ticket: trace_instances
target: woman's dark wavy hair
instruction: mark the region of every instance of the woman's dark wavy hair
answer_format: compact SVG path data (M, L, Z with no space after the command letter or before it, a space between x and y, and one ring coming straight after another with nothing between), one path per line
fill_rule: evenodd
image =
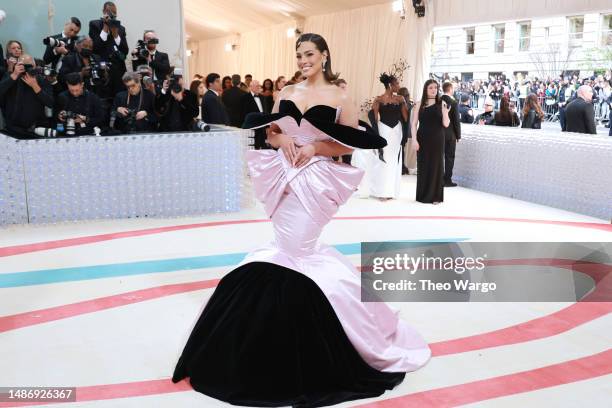
M330 83L332 83L339 78L339 73L333 74L331 66L331 54L328 46L324 38L318 34L310 33L306 33L301 35L296 42L296 51L302 42L310 42L314 43L317 49L322 53L326 50L328 55L326 59L326 63L324 66L325 70L323 74L326 80Z
M386 73L382 73L379 78L380 82L385 86L385 89L389 89L391 83L397 79L394 75L390 75Z
M425 82L422 93L420 106L419 111L419 112L423 110L424 109L427 102L428 97L427 94L427 88L432 84L436 84L438 91L436 95L435 102L436 105L440 104L441 99L439 94L440 86L438 82L434 79L430 79Z

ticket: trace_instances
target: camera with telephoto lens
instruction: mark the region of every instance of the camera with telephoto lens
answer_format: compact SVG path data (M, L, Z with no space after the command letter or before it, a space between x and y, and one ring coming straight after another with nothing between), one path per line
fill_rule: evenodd
M43 72L44 76L49 77L54 77L58 75L58 71L50 66L46 66L43 68Z
M143 87L146 88L150 87L154 82L154 80L148 66L140 66L137 71L141 78L141 82Z
M193 127L193 131L207 132L210 131L210 125L201 120L197 120L194 124Z
M70 111L66 111L64 115L64 121L66 122L65 131L66 135L73 136L75 135L75 131L76 127L75 121L78 116L79 115L74 112Z
M55 48L64 47L69 50L72 50L73 46L73 43L68 43L69 39L67 38L61 38L47 37L42 40L43 44L48 46L52 48Z
M147 75L143 75L142 78L142 83L143 87L147 88L151 86L154 82L153 78L151 76Z
M33 129L34 134L38 135L37 136L49 138L50 137L56 137L58 132L54 129L51 128L37 127Z

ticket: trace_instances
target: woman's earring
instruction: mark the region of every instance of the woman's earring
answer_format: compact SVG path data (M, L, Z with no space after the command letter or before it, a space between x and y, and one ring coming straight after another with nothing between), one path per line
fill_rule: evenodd
M326 60L324 60L322 64L322 71L325 72L325 70Z

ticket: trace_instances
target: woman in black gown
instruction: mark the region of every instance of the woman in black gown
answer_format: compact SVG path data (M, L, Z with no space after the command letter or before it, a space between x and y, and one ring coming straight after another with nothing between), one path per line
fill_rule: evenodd
M434 79L426 81L423 90L421 101L416 104L414 108L415 114L412 118L412 135L417 134L417 142L412 145L417 151L417 177L416 200L420 202L438 204L443 201L444 175L444 147L445 141L444 128L449 126L450 120L448 115L450 108L439 96L439 84Z

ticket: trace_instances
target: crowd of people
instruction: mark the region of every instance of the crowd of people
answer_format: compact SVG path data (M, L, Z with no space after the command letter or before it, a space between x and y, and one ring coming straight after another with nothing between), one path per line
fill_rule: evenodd
M502 126L512 125L530 128L540 128L542 121L558 121L563 131L575 131L576 126L567 127L566 118L566 109L571 102L578 98L582 99L589 103L591 107L586 107L588 116L588 124L578 127L586 127L589 133L595 133L596 124L599 124L609 128L612 102L612 71L580 79L577 74L541 79L537 78L523 77L520 73L511 78L501 75L493 76L486 80L461 81L457 78L452 78L447 74L443 74L443 80L452 83L455 89L455 97L461 101L463 111L471 110L471 114L461 119L465 123L499 124L493 119L497 111L501 111L504 118ZM472 112L484 110L484 114L480 116Z
M126 39L126 29L121 23L116 5L112 2L104 2L101 18L88 22L88 35L82 35L82 21L76 17L71 17L66 21L62 33L42 39L46 47L41 59L28 54L19 40L8 40L5 53L0 45L0 121L4 132L18 138L26 138L104 134L120 134L134 132L171 132L209 129L206 124L198 120L201 108L198 102L200 92L187 89L181 68L170 66L168 54L158 50L159 38L154 30L146 30L131 50Z

